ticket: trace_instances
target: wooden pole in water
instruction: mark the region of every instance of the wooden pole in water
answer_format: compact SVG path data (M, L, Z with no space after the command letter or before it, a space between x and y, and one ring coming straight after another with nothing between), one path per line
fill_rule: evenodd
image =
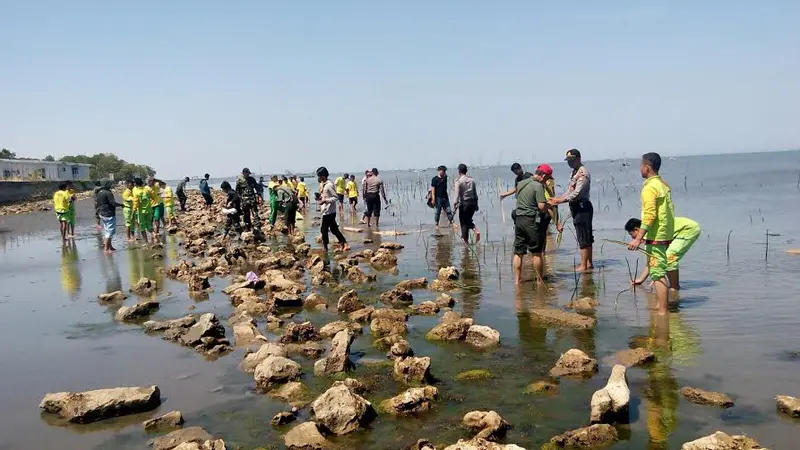
M766 236L765 234L766 239L765 258L765 262L766 262L768 258L769 244L769 231L767 228L766 232Z

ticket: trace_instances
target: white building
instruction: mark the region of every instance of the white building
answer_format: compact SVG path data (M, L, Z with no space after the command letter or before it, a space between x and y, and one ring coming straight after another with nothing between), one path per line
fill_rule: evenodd
M2 181L65 181L69 180L78 181L86 181L90 180L90 164L71 163L55 161L26 160L14 159L0 159L0 172Z

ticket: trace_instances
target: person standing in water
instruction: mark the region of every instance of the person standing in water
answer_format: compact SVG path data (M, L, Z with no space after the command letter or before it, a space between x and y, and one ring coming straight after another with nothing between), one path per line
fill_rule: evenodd
M74 239L75 235L76 209L76 204L77 200L76 195L76 191L74 185L71 181L67 181L66 184L69 195L70 202L69 203L69 211L67 216L68 220L68 230L67 237L70 239Z
M160 181L161 195L163 200L164 210L164 216L166 225L173 226L177 226L177 221L174 209L174 197L173 192L171 187L167 185L165 181Z
M345 238L339 229L338 223L336 221L336 216L338 197L334 184L329 179L329 171L323 166L317 169L316 173L322 186L319 202L322 214L321 231L323 248L327 253L329 244L329 232L335 236L345 252L351 250Z
M545 198L545 187L543 183L546 178L548 169L553 170L547 165L540 165L534 175L519 182L516 187L516 211L514 223L515 231L513 266L516 285L522 284L522 259L529 251L532 255L533 266L539 280L544 280L544 261L543 257L546 247L546 240L547 228L550 222L549 206Z
M568 191L561 196L550 199L549 204L553 206L568 202L580 251L580 263L575 269L580 272L588 271L593 269L593 261L592 248L594 240L593 231L593 206L590 200L590 193L591 183L589 171L581 162L581 153L576 149L570 149L566 154L565 160L573 171L569 183ZM556 224L559 232L563 231L563 224Z
M186 184L190 181L189 177L185 177L178 185L176 190L176 194L179 201L180 207L180 212L186 212L186 207L187 196L185 190Z
M661 156L656 153L647 153L642 156L640 167L641 176L645 179L641 192L642 215L639 232L635 235L628 246L629 250L638 250L641 244L645 243L645 250L648 254L648 268L653 281L658 303L658 313L666 316L669 298L669 289L666 278L668 265L667 250L671 243L674 235L674 210L671 198L671 188L660 178Z
M345 173L344 176L340 176L335 179L334 184L338 200L338 207L339 213L343 215L344 209L345 193L345 189L346 183L349 178L349 174Z
M71 200L71 196L67 188L67 183L61 182L58 187L58 190L54 193L53 198L54 210L58 221L62 239L63 242L66 243L68 234L69 219L69 215Z
M458 211L461 230L461 236L462 240L465 244L469 244L469 234L471 230L474 231L476 243L480 242L480 233L473 221L474 214L479 210L477 189L474 181L471 177L467 175L468 169L466 165L462 163L458 167L458 177L455 184L455 209Z
M382 205L381 204L381 196L384 202L389 203L386 197L384 184L378 175L379 173L377 168L373 168L370 175L366 180L364 191L366 210L365 214L367 227L371 227L371 219L374 214L375 218L375 226L379 228L379 223Z
M301 208L304 209L306 208L309 201L308 188L304 181L304 177L300 177L297 186L297 193Z
M257 193L257 181L252 177L249 168L243 168L241 175L237 181L235 190L240 199L241 206L241 210L244 220L244 228L247 232L253 230L253 226L259 231L262 225L259 213L258 207L260 203L260 198Z
M690 219L683 217L674 217L674 228L672 242L667 249L667 278L669 282L670 289L676 291L680 290L679 267L679 262L698 239L701 233L701 229L698 223ZM641 230L641 220L636 218L631 218L625 225L625 229L634 240ZM635 285L641 285L648 277L650 273L649 268L645 266L642 273L631 283Z
M164 210L165 210L158 180L151 176L148 180L148 185L151 198L153 225L153 240L155 244L156 238L160 235L161 227L164 223Z
M529 178L534 174L525 173L523 167L518 163L516 162L512 164L511 169L515 176L515 180L514 187L505 192L500 195L501 200L516 193L518 184L525 179Z
M102 229L100 215L99 217L98 207L97 196L102 187L101 181L95 181L93 191L93 198L95 210L96 227L99 232Z
M116 208L125 206L116 201L111 190L112 183L109 179L101 187L96 196L98 215L102 224L104 243L104 252L110 253L116 250L111 243L116 230Z
M205 209L209 209L213 203L213 198L211 194L211 189L208 183L210 176L207 172L199 183L199 187L200 193L204 200L205 204Z
M352 220L354 221L357 214L358 191L354 175L350 175L346 184L345 187L349 203L352 216Z
M448 178L446 172L447 168L441 164L437 169L437 175L432 178L430 186L429 197L430 204L433 204L435 210L434 215L435 228L438 233L439 225L442 210L444 210L451 227L454 225L454 218L449 198L448 187Z
M226 221L223 239L228 237L232 228L233 228L235 232L240 234L242 233L242 229L240 221L241 203L240 197L227 181L223 181L220 186L220 188L226 196L225 207Z
M126 238L129 243L135 240L135 225L133 203L133 192L134 184L133 180L125 180L125 188L122 193L123 205L123 214L126 230Z
M138 177L134 179L134 187L132 191L133 197L133 209L135 217L135 221L138 229L145 244L149 243L147 232L152 232L153 220L152 198L149 187L145 185L142 179Z

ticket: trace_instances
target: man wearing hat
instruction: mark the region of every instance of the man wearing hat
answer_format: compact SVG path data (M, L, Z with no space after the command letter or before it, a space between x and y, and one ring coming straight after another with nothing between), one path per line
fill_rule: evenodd
M429 193L429 202L435 209L434 218L436 231L439 232L439 223L442 209L444 209L448 219L450 226L453 226L453 215L449 199L448 188L448 178L446 174L447 169L443 164L437 168L438 174L432 178Z
M258 206L262 200L258 193L258 183L251 175L249 168L244 168L241 175L237 180L235 191L240 198L242 213L246 231L252 231L254 225L256 229L260 230L262 223L259 215ZM251 213L252 215L252 223L251 220Z
M575 269L580 272L588 271L593 269L592 254L592 246L594 241L592 224L593 216L593 206L590 200L590 175L588 169L582 164L580 151L576 149L571 149L567 151L565 159L572 171L567 192L560 196L549 200L549 204L553 206L568 202L580 251L580 263ZM559 232L563 230L563 225L559 224L558 228Z
M546 200L544 183L548 174L553 174L550 166L543 164L538 167L533 176L526 177L518 183L516 189L516 211L514 223L515 231L513 267L516 285L522 284L522 258L528 253L532 253L533 265L538 279L543 279L544 273L544 262L543 255L545 251L547 231L551 218L549 212L550 206Z

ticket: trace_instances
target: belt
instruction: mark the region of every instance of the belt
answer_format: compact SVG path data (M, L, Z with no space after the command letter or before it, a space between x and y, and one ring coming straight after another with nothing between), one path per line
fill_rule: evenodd
M644 239L644 243L648 245L669 245L673 242L670 240L657 241L655 240L650 240Z

